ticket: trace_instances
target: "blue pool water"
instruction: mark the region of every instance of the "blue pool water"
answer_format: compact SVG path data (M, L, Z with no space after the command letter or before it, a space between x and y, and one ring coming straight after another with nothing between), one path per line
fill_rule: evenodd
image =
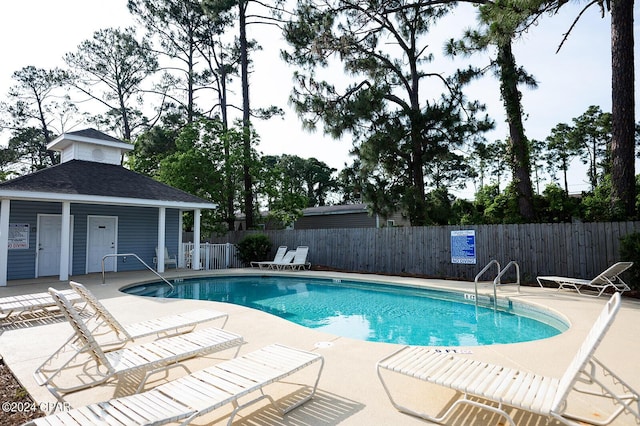
M173 291L164 283L138 285L124 289L127 293L146 296L218 301L241 305L267 312L304 326L336 335L369 341L431 346L471 346L530 341L552 337L566 330L568 326L562 319L542 310L500 299L498 309L494 309L492 300L488 307L476 306L469 296L462 293L371 283L299 277L260 276L238 277L229 276L191 279L176 283Z

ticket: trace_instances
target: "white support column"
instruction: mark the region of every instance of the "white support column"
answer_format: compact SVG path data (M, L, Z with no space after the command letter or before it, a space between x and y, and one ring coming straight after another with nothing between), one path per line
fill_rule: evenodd
M201 213L201 209L194 209L194 223L193 227L194 235L194 247L192 261L192 269L196 270L200 270L200 239Z
M0 206L0 286L7 286L8 258L8 243L9 227L10 205L10 199L2 199Z
M70 202L63 202L62 205L61 230L60 251L60 256L59 281L65 281L69 279L70 248L71 223L70 206Z
M179 214L178 231L178 244L179 242L178 251L178 268L186 268L185 261L185 255L183 241L183 212L181 209L178 214Z
M166 231L165 233L166 225L166 207L159 207L158 228L157 256L157 269L158 273L164 273L165 261L165 256L164 258L165 251L164 249L166 244L165 243Z

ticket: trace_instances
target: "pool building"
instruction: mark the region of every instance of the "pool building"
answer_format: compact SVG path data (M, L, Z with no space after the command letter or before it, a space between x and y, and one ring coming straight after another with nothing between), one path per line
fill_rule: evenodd
M120 255L133 253L148 265L156 266L159 272L165 272L165 251L156 247L166 247L169 255L182 260L182 212L194 211L194 240L200 239L200 210L217 208L212 203L122 167L124 155L134 149L132 145L94 129L86 129L63 134L49 144L46 149L60 152L61 163L0 184L0 286L6 286L8 280L26 279L54 276L64 282L71 276L101 272L104 264L104 271L132 271L146 268L136 257ZM194 256L198 256L199 246L195 245Z

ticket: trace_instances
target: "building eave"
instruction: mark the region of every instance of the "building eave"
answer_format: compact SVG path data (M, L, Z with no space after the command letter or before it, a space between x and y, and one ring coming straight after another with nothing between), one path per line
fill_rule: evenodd
M129 151L133 150L134 146L126 142L109 140L99 139L67 133L58 137L47 145L48 150L60 151L74 142L81 142L90 143L96 145L100 145L122 149L124 151Z
M215 209L219 206L213 203L194 203L179 201L169 201L153 199L126 198L122 197L95 196L78 194L20 191L4 190L0 190L0 199L48 202L66 202L86 204L114 205L125 206L152 207L163 207L187 210L199 209L203 210L208 209Z

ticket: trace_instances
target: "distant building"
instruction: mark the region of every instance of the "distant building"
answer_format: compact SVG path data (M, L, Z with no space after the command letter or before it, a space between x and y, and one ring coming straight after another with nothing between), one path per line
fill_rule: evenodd
M361 203L357 204L353 204L313 207L307 208L303 210L303 216L294 222L293 229L317 229L340 228L377 228L399 226L408 226L409 222L398 213L388 218L382 217L378 214L371 214L369 213L367 204Z
M319 229L342 228L377 228L399 226L409 226L409 221L397 213L388 218L384 218L377 214L370 214L368 210L367 204L361 203L351 204L314 207L303 209L303 216L294 222L290 229ZM267 221L262 224L263 229L283 229L282 225L271 221ZM244 215L240 215L237 219L235 229L240 230L246 229L245 226ZM261 212L261 217L266 218L268 212Z

